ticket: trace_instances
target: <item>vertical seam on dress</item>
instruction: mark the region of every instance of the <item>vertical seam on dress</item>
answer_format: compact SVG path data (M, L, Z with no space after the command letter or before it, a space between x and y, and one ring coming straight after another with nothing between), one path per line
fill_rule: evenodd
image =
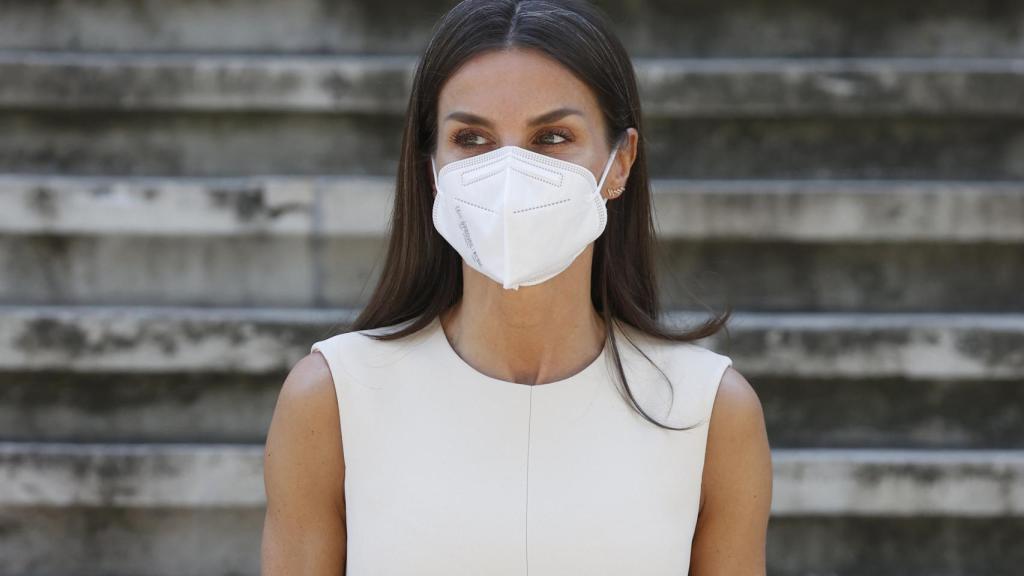
M527 445L526 472L526 499L525 522L524 530L526 575L529 576L529 534L528 527L530 479L529 475L530 453L530 448L532 433L532 403L533 389L531 385L529 392L528 430Z

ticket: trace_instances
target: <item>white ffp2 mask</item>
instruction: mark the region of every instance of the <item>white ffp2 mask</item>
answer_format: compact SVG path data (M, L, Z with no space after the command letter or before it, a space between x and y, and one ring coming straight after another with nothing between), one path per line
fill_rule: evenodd
M600 193L615 156L615 148L608 159L600 179L597 183L591 171L583 166L511 145L447 164L438 172L432 155L431 161L437 192L434 199L432 217L435 228L460 254L467 264L509 289L541 283L564 271L605 228L607 218L606 201Z

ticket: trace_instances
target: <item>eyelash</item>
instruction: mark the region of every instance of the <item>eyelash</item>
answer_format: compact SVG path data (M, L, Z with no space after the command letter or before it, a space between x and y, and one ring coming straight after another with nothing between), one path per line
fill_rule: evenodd
M465 148L470 148L480 146L476 144L468 144L463 142L463 136L480 136L472 130L468 129L464 129L458 131L451 136L450 141L456 145ZM564 141L551 144L540 144L543 146L555 146L568 143L573 141L570 133L565 130L557 128L553 128L546 131L539 136L543 137L552 134L562 137Z

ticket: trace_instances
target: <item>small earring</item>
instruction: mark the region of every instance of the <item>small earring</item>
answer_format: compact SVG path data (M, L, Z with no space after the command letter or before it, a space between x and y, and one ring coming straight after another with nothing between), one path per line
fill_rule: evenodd
M616 198L624 192L626 186L620 186L620 187L608 190L608 194L610 198Z

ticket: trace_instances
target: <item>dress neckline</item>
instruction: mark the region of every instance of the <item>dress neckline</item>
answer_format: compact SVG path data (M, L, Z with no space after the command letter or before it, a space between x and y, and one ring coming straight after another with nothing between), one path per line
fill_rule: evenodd
M458 355L448 338L438 315L434 317L431 326L431 336L447 362L453 365L456 369L472 378L483 381L491 385L526 391L550 391L558 389L574 388L597 378L605 367L608 347L606 343L599 354L581 370L565 378L550 382L538 384L524 384L493 377L479 371Z

